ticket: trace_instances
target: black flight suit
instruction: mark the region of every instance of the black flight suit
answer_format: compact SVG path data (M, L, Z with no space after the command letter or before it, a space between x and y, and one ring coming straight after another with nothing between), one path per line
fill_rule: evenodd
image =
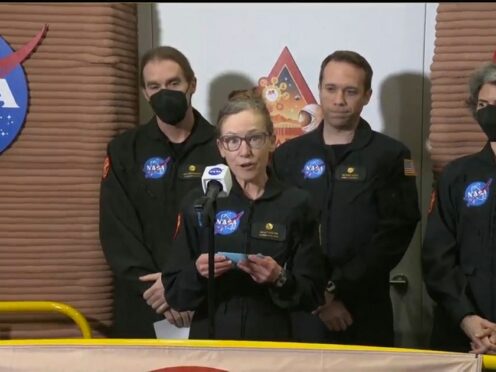
M310 192L313 197L313 203L321 212L321 236L322 246L328 257L328 276L336 285L336 298L342 301L353 317L353 323L345 332L330 332L318 317L305 314L295 314L295 328L301 341L386 346L392 346L394 341L392 306L389 293L389 273L399 262L407 249L420 217L414 172L410 162L410 152L403 144L383 134L373 131L365 120L361 118L353 139L337 159L333 151L329 151L323 141L323 122L316 130L286 142L276 150L273 160L274 169L281 179Z
M256 284L248 274L237 268L230 270L215 280L216 307L215 320L215 339L291 341L291 323L289 309L299 309L313 310L322 303L325 284L325 270L318 241L318 223L315 212L311 207L308 194L297 189L284 187L274 176L270 176L262 197L254 201L247 198L235 180L230 195L226 198L217 199L214 242L216 252L224 251L271 256L282 266L286 265L288 276L286 283L280 288L267 284ZM171 268L165 270L163 278L166 289L166 298L173 308L181 310L195 310L190 332L190 339L208 339L207 279L198 274L195 263L200 254L208 252L204 230L200 230L192 206L194 201L202 192L193 192L186 200L182 223L174 247L177 251L173 256L177 261L170 261Z
M470 340L460 328L460 323L466 315L475 314L496 323L496 254L496 196L495 192L496 180L496 164L493 151L488 143L481 152L454 160L445 167L438 182L436 190L437 198L428 220L422 252L422 258L424 278L428 292L437 305L435 311L431 347L436 349L466 352L470 350Z
M168 138L163 134L154 118L147 124L125 132L110 142L108 148L108 157L110 161L110 170L107 176L102 179L100 202L100 239L106 259L114 275L114 328L112 333L113 337L130 338L155 338L153 322L164 319L163 315L156 314L141 296L154 282L140 282L138 278L143 275L162 271L164 263L170 258L172 237L176 227L176 220L181 200L187 192L201 185L201 177L205 166L223 163L215 143L215 128L206 121L196 110L194 129L179 154L176 154Z

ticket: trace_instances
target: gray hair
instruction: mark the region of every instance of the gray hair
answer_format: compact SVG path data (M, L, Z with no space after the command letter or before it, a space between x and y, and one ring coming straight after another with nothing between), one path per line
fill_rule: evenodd
M475 118L479 96L479 92L484 84L488 83L496 85L496 63L491 62L485 64L481 67L476 70L471 74L469 82L469 96L466 101L466 103L472 114Z

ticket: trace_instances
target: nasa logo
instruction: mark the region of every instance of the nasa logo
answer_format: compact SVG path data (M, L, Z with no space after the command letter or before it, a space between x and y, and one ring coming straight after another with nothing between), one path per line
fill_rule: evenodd
M216 215L215 228L214 226L215 232L213 233L220 235L229 235L235 232L238 228L240 224L240 219L244 214L244 210L239 213L235 213L234 211L227 210L225 211L219 211Z
M19 135L25 120L28 107L28 88L26 76L21 64L24 60L30 56L45 35L48 28L46 24L37 35L24 46L14 52L7 42L0 35L0 154L10 146Z
M314 179L318 178L324 173L325 169L325 164L323 160L318 158L308 160L305 164L302 171L303 174L305 179Z
M147 160L143 167L143 171L146 179L160 179L166 174L171 157L170 156L165 159L158 157L153 157Z
M222 169L217 167L215 168L210 169L208 173L210 174L208 175L214 175L212 176L218 175L222 173Z
M464 194L464 199L467 203L467 207L478 206L485 204L488 198L489 192L489 188L492 182L492 178L490 178L487 183L480 181L470 183L467 187Z

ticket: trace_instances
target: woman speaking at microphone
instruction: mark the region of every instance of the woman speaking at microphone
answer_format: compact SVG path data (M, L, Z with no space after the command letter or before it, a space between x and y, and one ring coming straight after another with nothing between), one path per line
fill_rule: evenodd
M275 149L274 127L267 109L261 97L249 90L232 96L219 113L217 125L218 135L217 145L233 176L233 186L227 198L217 198L214 214L214 247L216 254L214 259L215 297L214 338L235 340L292 341L290 317L290 311L297 309L312 311L322 303L325 284L324 263L319 243L317 218L314 211L310 206L310 196L304 191L284 185L275 177L268 166L270 153ZM204 193L200 190L191 192L185 199L183 211L178 219L178 227L174 244L174 258L165 265L163 278L167 302L176 310L195 310L191 326L190 339L207 339L209 322L207 305L208 257L205 235L200 226L192 204Z

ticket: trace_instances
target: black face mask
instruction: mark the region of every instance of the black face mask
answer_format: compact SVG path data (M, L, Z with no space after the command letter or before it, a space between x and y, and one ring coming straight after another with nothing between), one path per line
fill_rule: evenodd
M165 123L171 125L175 125L184 119L188 108L188 104L186 96L183 92L174 90L162 89L150 97L150 103L153 110L158 117Z
M490 142L496 142L496 105L488 105L480 109L476 113L476 118L479 124L484 132L487 136Z

